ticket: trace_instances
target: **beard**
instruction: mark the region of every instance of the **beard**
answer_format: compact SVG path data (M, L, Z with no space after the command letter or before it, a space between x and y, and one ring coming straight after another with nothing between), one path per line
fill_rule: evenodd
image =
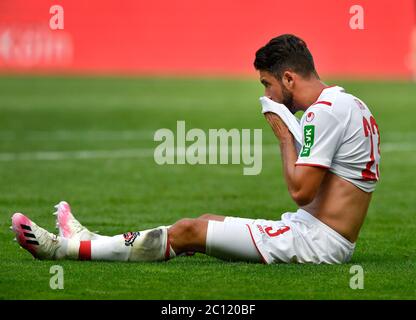
M282 93L283 97L282 104L284 104L289 110L292 114L295 114L297 111L294 105L293 96L293 94L288 91L283 85L282 87Z

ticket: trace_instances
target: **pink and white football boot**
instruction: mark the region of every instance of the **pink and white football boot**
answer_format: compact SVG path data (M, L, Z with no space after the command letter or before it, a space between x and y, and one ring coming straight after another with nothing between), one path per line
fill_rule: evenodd
M37 225L27 217L21 213L15 213L12 217L12 224L11 229L16 233L16 239L20 246L30 252L35 258L43 260L45 259L52 260L56 260L64 258L65 253L61 245L61 238L40 227Z
M99 235L90 231L79 222L73 215L70 207L68 203L64 201L62 201L54 207L58 210L53 214L56 215L56 226L59 230L59 236L80 241L99 239L97 238L103 237Z

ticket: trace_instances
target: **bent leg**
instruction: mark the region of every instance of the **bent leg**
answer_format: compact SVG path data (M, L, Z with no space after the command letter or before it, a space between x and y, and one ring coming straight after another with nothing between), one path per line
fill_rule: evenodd
M206 220L210 220L226 222L233 222L245 224L251 224L256 220L254 219L244 218L228 216L217 215L208 213L204 214L197 218L199 219Z
M199 252L225 260L233 260L253 262L261 262L262 258L255 246L251 237L249 229L244 223L237 223L198 219L183 219L174 224L168 231L169 240L173 249L177 255L186 252L192 251Z
M207 220L224 221L225 217L227 216L218 215L207 213L206 213L197 218L198 219L203 220Z
M169 228L164 226L138 232L130 232L112 237L104 237L94 240L81 241L57 236L38 226L32 221L21 213L16 213L12 218L12 228L20 245L31 253L35 258L55 260L66 259L93 260L122 261L157 261L166 260L174 257L178 254L193 251L209 254L226 260L260 261L260 256L256 253L256 249L250 238L247 226L241 223L230 223L211 220L195 219L182 219Z
M251 235L250 229L247 224L241 223L241 221L237 222L227 221L222 222L214 221L209 222L207 233L206 248L206 254L212 256L225 260L232 260L252 262L263 262L263 259L257 248Z
M177 222L171 226L168 230L168 237L171 245L176 254L177 255L191 251L196 252L205 253L205 246L207 229L209 221L204 219L182 219Z

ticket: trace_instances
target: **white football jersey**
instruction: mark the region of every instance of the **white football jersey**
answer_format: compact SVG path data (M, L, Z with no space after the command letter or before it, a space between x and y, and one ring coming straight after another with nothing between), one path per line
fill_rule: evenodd
M329 171L350 182L359 188L367 192L375 191L375 185L379 178L380 146L380 136L377 124L368 107L359 99L345 92L343 88L336 86L325 88L315 103L306 110L301 119L303 145L295 165L321 166L329 169Z

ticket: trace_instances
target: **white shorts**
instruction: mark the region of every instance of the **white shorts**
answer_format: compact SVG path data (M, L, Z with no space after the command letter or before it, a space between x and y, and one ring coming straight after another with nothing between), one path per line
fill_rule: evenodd
M206 254L225 259L265 262L269 264L274 263L315 263L338 264L348 262L351 258L355 248L355 244L350 242L331 228L304 210L299 208L296 213L284 213L279 221L227 217L223 222L215 221L209 221L208 225L206 247Z

